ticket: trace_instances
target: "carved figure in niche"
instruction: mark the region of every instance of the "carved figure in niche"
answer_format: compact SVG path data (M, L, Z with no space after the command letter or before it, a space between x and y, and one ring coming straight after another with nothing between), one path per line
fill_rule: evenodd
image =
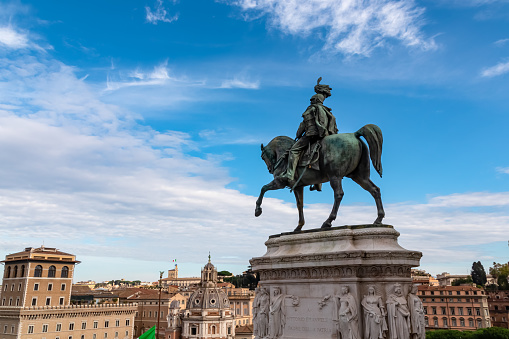
M425 330L425 315L423 305L420 299L417 295L418 288L417 285L413 285L410 293L408 297L408 302L410 310L411 320L411 331L412 339L425 339L426 335Z
M408 307L407 301L402 291L402 286L399 284L394 284L394 293L389 295L387 302L387 306L388 320L390 339L410 339L410 311Z
M269 294L266 288L260 287L259 291L259 295L257 303L257 307L256 324L255 326L257 330L257 338L266 338L269 333L269 313L270 305Z
M348 286L341 286L341 295L335 295L335 301L336 305L335 310L336 314L333 315L334 320L337 322L337 328L341 339L360 339L360 336L358 324L358 311L357 302L352 294L350 294Z
M255 291L255 297L253 301L252 316L253 314L253 335L258 338L258 316L259 310L260 294L260 288L256 286Z
M386 316L386 312L384 304L381 297L375 293L376 291L374 286L368 286L368 294L363 297L361 304L363 308L364 316L364 339L381 339L385 338L386 332L388 330L387 325L385 318Z
M274 289L271 303L270 307L269 320L269 339L277 339L283 334L283 330L285 325L285 312L284 305L285 295L282 294L280 288L276 287Z

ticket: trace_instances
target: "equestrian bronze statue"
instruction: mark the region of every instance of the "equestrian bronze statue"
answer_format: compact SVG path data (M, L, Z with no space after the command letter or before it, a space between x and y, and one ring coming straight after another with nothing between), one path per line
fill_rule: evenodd
M311 98L311 104L303 114L303 121L299 127L296 140L283 136L279 136L270 141L267 146L261 145L261 156L267 166L268 172L274 175L274 180L263 186L256 203L255 216L259 217L262 213L261 206L264 194L268 191L290 187L294 192L299 213L299 223L294 231L300 231L305 223L303 211L303 188L309 185L311 190L321 190L321 183L329 182L334 192L334 205L329 216L322 225L322 228L332 227L332 223L336 218L339 206L344 194L342 187L342 179L346 177L350 178L370 193L375 198L378 214L374 224L381 224L385 214L382 204L380 190L370 179L370 159L376 171L382 176L381 156L383 139L381 130L378 126L371 124L366 125L354 133L342 133L338 134L335 119L329 108L323 105L323 100L329 96L331 88L326 85L320 85L320 77L314 90L317 94ZM360 138L364 138L367 142L368 146Z

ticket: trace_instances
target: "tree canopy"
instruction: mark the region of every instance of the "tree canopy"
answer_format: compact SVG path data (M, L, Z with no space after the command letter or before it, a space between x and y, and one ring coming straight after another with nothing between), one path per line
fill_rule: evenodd
M473 262L472 266L471 275L472 281L477 285L485 286L487 279L485 270L481 262L479 261L477 262Z
M426 333L426 339L509 339L509 329L502 328L498 327L487 328L479 329L475 331L469 331L447 330L442 330L430 331Z
M489 268L489 273L494 277L497 282L498 286L498 289L503 290L508 290L509 288L509 284L508 280L509 274L509 267L507 263L502 264L494 262L493 261L493 266Z

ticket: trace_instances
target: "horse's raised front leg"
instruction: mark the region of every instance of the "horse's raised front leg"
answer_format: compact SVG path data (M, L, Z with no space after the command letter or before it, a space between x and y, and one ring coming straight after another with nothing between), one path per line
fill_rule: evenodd
M295 229L294 232L300 231L305 223L304 215L303 210L303 194L304 188L305 187L302 186L295 188L294 193L296 200L296 204L298 209L299 215L299 221L298 225Z
M334 177L330 179L330 184L334 192L334 204L330 215L328 219L322 224L322 228L327 228L332 226L332 222L336 219L339 206L344 195L344 193L342 187L342 178L336 177Z
M260 194L256 202L255 214L256 218L262 214L262 210L261 206L264 195L267 191L281 189L287 187L283 184L282 184L280 180L275 179L269 183L263 186L262 186Z
M380 189L368 178L360 178L356 176L352 177L352 179L373 196L376 203L378 216L377 217L373 224L382 224L382 221L385 216L385 214L382 203Z

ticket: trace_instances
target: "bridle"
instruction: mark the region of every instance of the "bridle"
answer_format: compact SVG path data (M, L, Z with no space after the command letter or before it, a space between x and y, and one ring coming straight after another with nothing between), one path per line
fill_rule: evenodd
M275 163L274 165L274 162L273 157L268 153L266 151L266 147L263 147L262 149L262 153L261 157L262 159L267 158L269 161L271 166L272 167L268 170L272 173L281 165L283 161L286 156L286 153L279 157Z

